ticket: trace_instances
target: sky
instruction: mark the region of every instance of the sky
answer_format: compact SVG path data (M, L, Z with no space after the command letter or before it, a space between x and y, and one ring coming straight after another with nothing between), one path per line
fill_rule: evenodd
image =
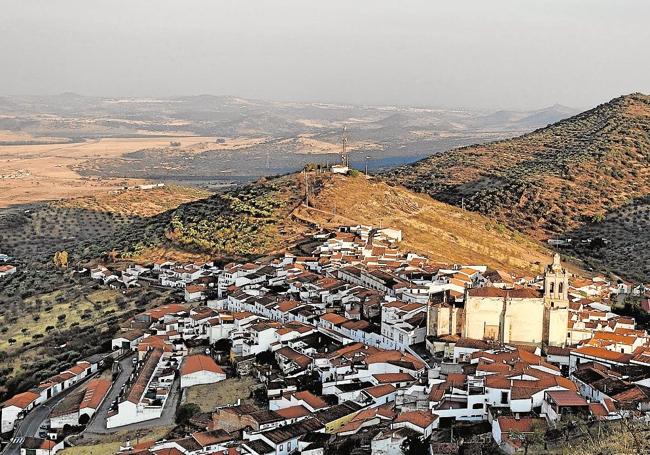
M76 93L95 96L152 97L205 94L229 95L268 100L477 108L534 109L558 103L577 108L587 108L622 94L638 91L650 94L650 25L650 0L299 0L0 0L0 95Z

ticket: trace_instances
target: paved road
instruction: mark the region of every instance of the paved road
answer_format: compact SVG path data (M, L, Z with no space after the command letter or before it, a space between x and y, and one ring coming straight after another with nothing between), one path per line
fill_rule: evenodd
M117 428L107 429L106 424L109 407L132 372L133 368L131 357L121 361L122 372L117 379L107 398L82 434L83 438L92 438L96 435L102 435L112 433L116 431L145 429L164 426L171 426L175 424L175 415L179 399L179 381L177 380L172 384L172 388L164 409L161 418L124 426Z
M106 398L88 425L84 433L107 433L106 424L107 414L112 402L116 399L122 387L126 382L133 371L134 367L132 359L136 356L132 355L127 357L119 362L121 368L121 372L113 384L113 385Z
M36 407L26 415L24 419L20 421L15 431L12 441L16 441L9 444L2 453L4 455L20 455L20 446L26 437L31 437L38 436L39 428L48 418L52 408L74 390L76 389L79 384L83 384L85 380L72 387L46 402Z

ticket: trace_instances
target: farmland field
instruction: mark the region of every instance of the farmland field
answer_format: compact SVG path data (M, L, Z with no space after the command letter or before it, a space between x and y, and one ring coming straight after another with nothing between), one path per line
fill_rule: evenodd
M91 139L83 142L59 144L0 145L0 208L21 204L91 195L145 182L147 180L118 177L104 177L100 174L91 176L83 176L76 169L91 160L125 160L124 155L140 150L168 146L173 142L180 143L179 147L183 150L215 139L208 137L181 137L167 136L147 138L109 138Z

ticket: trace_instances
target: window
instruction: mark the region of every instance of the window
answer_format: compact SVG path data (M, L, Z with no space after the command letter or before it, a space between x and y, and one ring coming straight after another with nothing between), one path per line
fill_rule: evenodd
M282 452L283 450L283 445L282 443L279 447L279 451Z
M501 404L507 404L508 402L508 392L504 391L502 391L501 394Z
M551 281L549 289L550 293L553 293L554 291L554 284L556 283L552 282Z
M559 283L559 293L562 294L563 292L563 283Z
M287 445L287 451L290 452L291 450L291 442L288 442Z

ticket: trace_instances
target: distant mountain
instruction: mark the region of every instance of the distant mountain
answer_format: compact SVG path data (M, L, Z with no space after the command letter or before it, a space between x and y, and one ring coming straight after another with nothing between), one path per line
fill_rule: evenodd
M384 177L414 190L427 193L439 200L468 208L497 219L511 227L540 238L555 237L574 237L586 240L600 235L612 243L598 247L579 247L576 253L598 265L604 265L624 275L650 279L650 231L648 203L650 192L650 96L637 93L618 98L590 110L517 138L457 149L435 155L410 165L402 166L386 173ZM538 121L565 109L555 106L548 111L543 110L531 115Z
M477 128L495 128L501 130L508 129L520 131L533 130L559 121L579 113L579 111L575 109L557 104L546 108L532 111L517 111L501 110L475 119L473 126Z

